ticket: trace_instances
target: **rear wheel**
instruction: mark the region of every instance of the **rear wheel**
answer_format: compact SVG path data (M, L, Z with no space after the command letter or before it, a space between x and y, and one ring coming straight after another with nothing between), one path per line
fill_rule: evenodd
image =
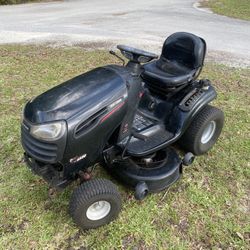
M111 181L104 179L94 179L88 181L84 183L74 190L70 203L70 208L69 206L70 213L75 223L79 226L84 230L99 227L109 223L117 217L120 211L121 207L121 198L117 188Z
M219 109L212 106L208 105L198 113L180 140L179 143L185 151L190 152L196 155L201 155L207 152L211 149L218 139L221 133L224 122L224 116L223 112Z

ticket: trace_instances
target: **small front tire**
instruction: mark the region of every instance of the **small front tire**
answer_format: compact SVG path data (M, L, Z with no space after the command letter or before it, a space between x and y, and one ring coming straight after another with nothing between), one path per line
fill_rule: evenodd
M93 179L85 182L74 190L70 202L69 208L70 214L77 225L84 230L95 228L102 226L109 223L115 219L118 215L121 209L121 197L117 188L111 181L104 179Z
M140 182L136 185L135 190L135 199L138 200L143 200L147 195L149 191L147 184L144 182Z
M188 166L192 164L195 158L193 154L194 153L189 152L185 154L182 162L184 166Z

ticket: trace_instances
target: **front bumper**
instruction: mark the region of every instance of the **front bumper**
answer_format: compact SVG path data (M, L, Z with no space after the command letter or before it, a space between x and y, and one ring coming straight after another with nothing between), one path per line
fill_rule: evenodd
M45 164L41 162L37 161L26 153L24 153L24 159L26 164L33 173L40 176L52 187L54 187L60 189L64 188L72 181L69 179L65 179L63 173L63 167L58 164L53 164L55 165L49 164Z

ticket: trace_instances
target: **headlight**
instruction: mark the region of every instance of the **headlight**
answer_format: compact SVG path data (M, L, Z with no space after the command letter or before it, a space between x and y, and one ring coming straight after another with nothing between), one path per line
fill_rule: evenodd
M66 129L66 125L64 121L59 121L61 122L47 123L49 124L39 125L35 125L31 126L30 133L35 137L38 139L46 140L51 141L58 139L65 133Z

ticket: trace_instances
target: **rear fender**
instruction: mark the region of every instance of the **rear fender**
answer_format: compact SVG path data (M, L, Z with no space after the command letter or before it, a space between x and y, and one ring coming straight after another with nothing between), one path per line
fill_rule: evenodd
M201 93L198 95L197 99L193 101L193 99L191 102L189 96L185 97L176 108L178 109L177 113L178 111L179 129L179 136L180 136L184 133L191 123L196 115L209 103L217 97L217 94L213 86L209 85L208 87L207 85L207 89L201 89ZM192 104L190 106L189 108L187 104L188 102Z

